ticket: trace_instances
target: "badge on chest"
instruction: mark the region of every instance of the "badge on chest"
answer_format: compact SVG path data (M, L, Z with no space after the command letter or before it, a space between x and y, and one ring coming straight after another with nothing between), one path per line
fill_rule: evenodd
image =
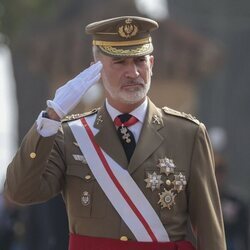
M160 158L157 163L156 166L159 170L160 175L155 172L151 173L147 172L147 177L144 181L146 182L146 188L150 188L152 192L158 191L159 199L158 203L161 207L161 209L167 208L170 209L175 205L175 199L178 194L184 190L186 185L187 185L186 177L181 172L177 173L176 172L176 165L175 165L173 160L166 157L162 158Z

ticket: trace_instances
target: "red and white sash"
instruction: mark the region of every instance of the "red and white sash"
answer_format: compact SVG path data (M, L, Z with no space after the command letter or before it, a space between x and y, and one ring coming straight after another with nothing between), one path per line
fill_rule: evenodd
M167 232L155 211L130 175L127 170L124 169L100 148L96 143L93 136L99 131L93 127L96 115L91 115L93 116L84 117L78 120L72 121L68 123L79 146L83 154L86 159L91 170L97 181L108 198L123 220L139 242L140 241L150 242L152 241L165 242L170 241Z

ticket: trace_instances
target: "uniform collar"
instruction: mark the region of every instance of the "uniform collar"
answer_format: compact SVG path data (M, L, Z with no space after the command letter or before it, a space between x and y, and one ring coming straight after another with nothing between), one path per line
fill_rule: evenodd
M148 104L148 98L146 98L144 102L138 107L131 112L129 113L138 119L142 124L146 115ZM106 99L105 103L107 111L109 114L112 120L114 121L114 120L118 115L122 114L122 113L109 104L108 100Z

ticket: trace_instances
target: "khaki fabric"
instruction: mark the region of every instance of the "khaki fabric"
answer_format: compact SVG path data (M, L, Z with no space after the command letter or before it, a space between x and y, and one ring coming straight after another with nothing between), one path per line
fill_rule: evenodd
M124 168L126 168L158 214L172 241L185 239L187 235L187 221L190 215L193 229L197 237L197 250L226 250L222 217L214 170L214 160L206 129L204 125L189 116L167 108L159 109L150 100L148 110L137 146L129 165L111 119L104 106L97 110L97 117L102 117L103 122L96 122L94 126L100 130L95 137L96 141L104 150L108 154ZM71 233L83 235L103 237L118 239L122 236L127 236L129 240L135 240L134 236L112 206L92 174L86 162L74 159L74 155L83 155L77 145L67 122L62 122L62 128L57 135L46 138L41 137L36 130L35 124L27 134L13 160L8 167L5 192L9 198L20 204L31 204L44 202L62 192L66 205ZM185 176L187 183L184 190L177 193L174 204L170 209L166 208L162 209L159 203L159 195L167 186L167 180L174 181L174 176L180 173ZM171 158L176 166L175 173L168 176L161 174L164 183L159 190L146 188L147 173L160 173L157 163L164 157ZM90 198L89 203L84 205L81 200L84 192L88 193Z
M122 16L108 19L95 22L87 25L85 29L86 33L92 35L93 39L93 45L98 46L101 51L105 54L109 56L116 57L122 57L141 56L149 54L153 52L153 46L152 42L151 33L158 28L158 23L151 19L142 17L134 16Z

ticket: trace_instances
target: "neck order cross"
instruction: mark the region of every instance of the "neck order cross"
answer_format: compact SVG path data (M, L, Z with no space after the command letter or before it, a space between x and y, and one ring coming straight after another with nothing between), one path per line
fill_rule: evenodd
M117 127L118 126L117 132L127 157L128 161L130 161L136 145L135 139L133 133L127 128L130 126L134 125L138 120L137 118L129 114L125 113L125 114L120 115L115 118L114 123Z

